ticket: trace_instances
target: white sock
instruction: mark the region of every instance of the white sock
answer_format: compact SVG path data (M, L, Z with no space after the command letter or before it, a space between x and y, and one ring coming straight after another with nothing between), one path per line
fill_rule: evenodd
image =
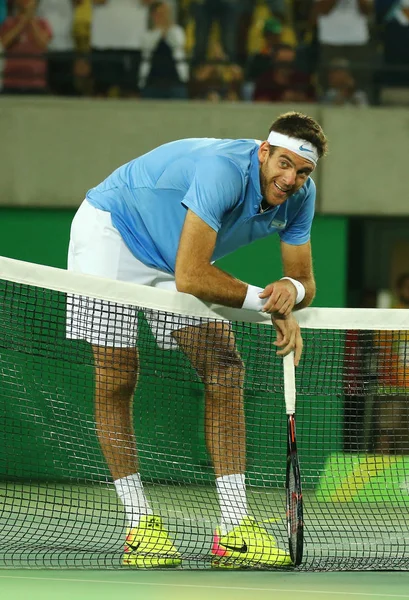
M245 478L245 474L233 474L223 476L216 479L216 487L218 492L221 512L221 535L225 535L231 531L236 526L237 526L244 517L248 516L246 495Z
M121 478L114 481L117 493L124 506L125 512L131 528L138 526L141 516L153 514L146 497L139 472L125 477Z

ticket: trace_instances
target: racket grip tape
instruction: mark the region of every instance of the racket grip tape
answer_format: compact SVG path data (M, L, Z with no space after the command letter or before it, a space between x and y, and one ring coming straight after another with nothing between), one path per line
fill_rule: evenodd
M294 354L295 353L291 352L283 358L284 384L284 395L287 415L291 415L295 413L296 397L295 373L294 360Z

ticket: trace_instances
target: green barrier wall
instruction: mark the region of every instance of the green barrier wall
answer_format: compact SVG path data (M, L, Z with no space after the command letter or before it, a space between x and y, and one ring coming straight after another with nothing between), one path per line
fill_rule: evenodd
M71 209L38 209L0 208L0 255L61 268L65 268L70 226L75 211ZM317 282L317 295L314 306L337 307L345 307L346 293L347 245L347 219L343 217L332 217L317 215L314 220L312 236L314 266ZM259 241L238 251L218 262L219 266L243 280L259 286L265 285L281 275L281 267L278 236L274 236Z
M12 333L3 343L3 353L12 367L2 370L2 384L0 390L0 409L6 422L5 443L0 446L0 474L3 478L56 479L82 480L109 477L93 429L92 402L93 376L92 359L85 343L74 343L64 340L64 319L61 315L56 346L62 348L58 354L53 347L47 349L40 360L29 345L17 347ZM154 360L168 364L170 369L161 375L161 381L151 377L142 377L135 405L135 426L138 437L142 442L141 462L144 473L155 479L186 480L185 465L193 464L202 481L209 481L213 477L205 446L203 430L203 388L180 353L159 351L147 342L143 359L147 365ZM281 485L284 480L285 448L285 419L281 387L270 393L269 372L252 377L261 357L247 357L246 403L248 435L248 464L250 479L256 484ZM70 224L74 210L53 210L1 209L0 214L0 254L23 260L61 267L65 266ZM346 244L347 222L344 218L316 216L313 233L314 260L318 289L315 305L328 306L343 306L345 297ZM306 395L300 397L299 425L305 486L310 487L314 485L329 453L341 450L341 418L334 420L331 427L311 432L311 423L318 423L325 403L342 412L342 396L331 391L326 398L310 379ZM219 262L220 266L242 279L263 286L281 275L278 238L271 237L241 250ZM190 381L183 398L173 398L175 369ZM70 374L74 368L80 386L69 392ZM320 357L312 335L310 339L311 356ZM17 319L15 311L10 307L6 322ZM260 480L259 472L271 474L271 479ZM164 411L162 407L175 402L171 412ZM172 450L172 460L167 460L170 443ZM157 457L152 459L152 443ZM56 433L56 423L61 426Z
M94 367L90 346L85 342L67 340L65 334L66 298L64 294L21 285L10 287L0 280L0 369L2 380L0 388L0 478L9 481L61 481L81 483L109 480L110 476L97 441L93 411ZM162 350L158 347L141 311L139 327L140 379L134 402L134 422L142 475L147 482L168 481L193 484L210 483L214 476L204 442L204 388L186 357L178 350ZM238 348L246 367L244 390L247 436L247 480L253 486L283 488L285 479L286 421L283 396L282 361L276 355L273 346L274 332L272 327L235 323L233 327ZM338 332L328 348L315 332L306 334L305 355L301 369L297 374L299 450L305 489L315 487L329 452L340 452L342 413L342 356L336 355L344 343L344 334Z

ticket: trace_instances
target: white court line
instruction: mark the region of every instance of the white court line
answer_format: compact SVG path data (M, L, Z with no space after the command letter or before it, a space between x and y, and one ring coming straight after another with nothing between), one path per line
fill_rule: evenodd
M336 591L314 590L296 589L274 588L241 587L231 586L196 585L192 584L175 584L165 583L143 582L115 581L86 579L53 578L43 577L32 577L0 575L0 579L36 580L41 581L68 582L91 583L111 584L118 585L131 585L161 587L184 588L215 590L254 591L259 592L277 592L319 594L324 594L337 596L381 598L383 599L390 598L394 598L409 599L409 595L389 594L382 594L359 592L344 592Z

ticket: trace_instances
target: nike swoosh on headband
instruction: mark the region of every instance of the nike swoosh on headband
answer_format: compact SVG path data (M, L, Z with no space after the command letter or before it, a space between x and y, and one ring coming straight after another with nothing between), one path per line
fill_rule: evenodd
M303 139L293 137L276 132L273 129L269 134L267 141L271 145L285 148L295 153L316 165L319 159L318 150L313 144Z

